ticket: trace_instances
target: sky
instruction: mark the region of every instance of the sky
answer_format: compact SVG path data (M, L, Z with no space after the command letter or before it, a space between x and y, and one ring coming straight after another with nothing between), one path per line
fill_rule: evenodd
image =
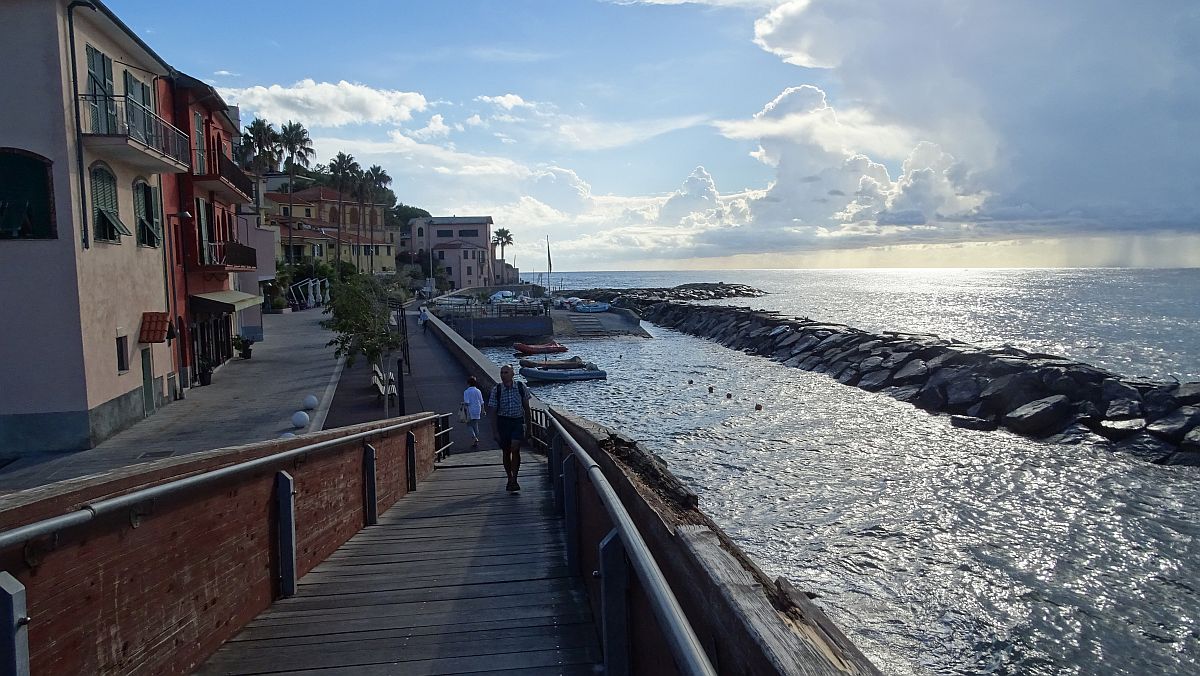
M293 119L308 126L320 163L342 151L388 170L399 200L439 215L490 215L515 237L506 257L525 272L545 269L545 238L550 238L556 270L848 267L1200 266L1200 2L1179 0L1138 3L1108 0L911 0L484 0L249 3L109 0L108 5L175 68L214 85L248 123L256 114L277 125Z

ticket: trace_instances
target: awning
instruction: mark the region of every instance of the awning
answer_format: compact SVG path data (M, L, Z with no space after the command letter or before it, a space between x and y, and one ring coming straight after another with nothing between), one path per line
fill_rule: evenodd
M262 303L264 297L233 290L196 294L190 296L193 309L198 312L223 313L240 311Z

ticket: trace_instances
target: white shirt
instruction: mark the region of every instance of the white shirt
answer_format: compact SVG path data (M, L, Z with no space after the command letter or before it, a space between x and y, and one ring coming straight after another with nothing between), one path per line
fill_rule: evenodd
M469 419L480 419L482 415L483 401L483 397L481 392L477 387L471 386L464 391L463 400L467 405Z

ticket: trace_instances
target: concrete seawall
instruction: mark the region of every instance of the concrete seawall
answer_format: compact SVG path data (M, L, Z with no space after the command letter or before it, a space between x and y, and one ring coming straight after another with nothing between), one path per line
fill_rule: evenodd
M826 374L842 383L884 393L934 413L950 413L956 426L987 430L1002 426L1020 434L1069 443L1087 439L1112 441L1116 448L1161 464L1200 465L1200 383L1161 383L1130 380L1104 370L1055 355L1032 353L1010 347L985 349L932 335L889 332L874 334L843 325L782 317L776 313L729 306L704 306L670 301L636 306L645 321L712 340L728 347L770 358L788 366Z

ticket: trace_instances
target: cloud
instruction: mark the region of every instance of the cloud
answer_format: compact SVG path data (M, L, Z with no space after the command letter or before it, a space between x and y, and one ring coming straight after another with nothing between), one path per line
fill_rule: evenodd
M486 123L482 119L478 113L472 115L464 121L465 125L470 127L479 126L486 126Z
M693 115L665 118L625 121L605 121L564 115L557 117L549 127L550 135L542 138L546 142L579 150L598 150L616 148L638 143L671 132L708 124L709 118L702 115Z
M442 114L434 114L424 128L412 132L412 136L419 139L425 140L436 137L444 137L449 135L451 128L445 124Z
M497 96L477 96L475 100L495 105L506 110L510 111L516 108L535 108L536 104L532 102L527 102L520 96L516 94L508 93Z
M213 73L214 76L223 77L240 77L241 73L236 73L226 70L218 70Z
M241 88L219 88L220 92L226 99L267 119L279 123L289 120L297 120L309 126L322 127L337 127L359 124L401 123L410 120L414 112L423 111L427 105L425 97L419 93L375 88L342 80L336 83L322 82L306 79L287 87L276 85Z

